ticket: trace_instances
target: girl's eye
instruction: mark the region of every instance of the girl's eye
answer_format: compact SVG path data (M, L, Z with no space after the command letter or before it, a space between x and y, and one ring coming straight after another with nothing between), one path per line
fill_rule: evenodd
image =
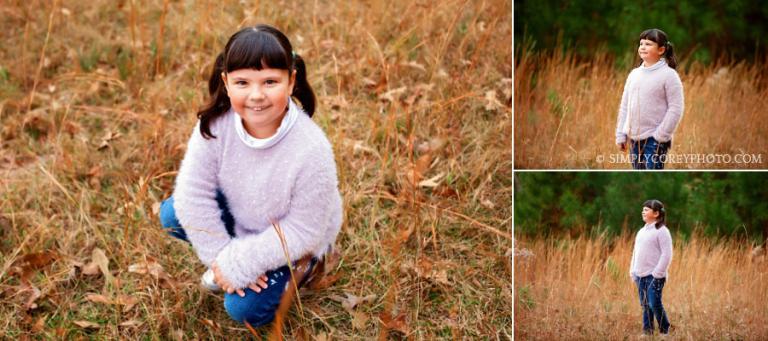
M245 81L240 80L235 82L236 85L241 86L247 85L247 82Z
M265 81L265 84L269 85L273 85L279 83L275 80L270 79Z

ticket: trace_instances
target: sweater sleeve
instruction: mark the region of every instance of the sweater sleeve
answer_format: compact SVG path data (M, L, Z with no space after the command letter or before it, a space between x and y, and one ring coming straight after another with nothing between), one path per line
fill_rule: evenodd
M671 235L668 229L665 228L663 233L658 234L658 241L660 245L661 253L659 260L652 273L654 278L663 278L667 277L667 272L670 265L672 259L673 249L673 245Z
M222 212L216 200L216 193L218 188L217 173L219 166L219 144L222 138L205 140L200 132L198 122L188 143L186 152L177 176L174 194L174 207L176 215L188 238L202 263L209 267L221 249L230 242L230 238L221 217Z
M630 264L629 269L629 274L630 278L633 278L634 276L633 272L635 259L636 258L637 248L637 236L636 236L633 248Z
M667 108L664 118L652 136L659 142L667 142L671 140L672 136L678 125L682 117L684 109L684 93L682 83L677 72L672 71L670 75L666 78L664 86L666 94Z
M292 262L321 248L326 241L326 233L337 226L331 226L337 221L336 217L342 210L335 164L332 153L327 153L320 161L311 157L305 162L305 166L298 175L291 196L288 212L276 222L283 233L288 254ZM287 264L286 253L275 227L269 226L260 233L234 238L230 244L220 252L216 260L224 277L236 288L244 288L265 272Z
M627 134L623 132L623 128L628 117L629 85L630 76L629 75L625 83L619 108L618 113L617 123L616 130L616 144L625 143L627 140Z

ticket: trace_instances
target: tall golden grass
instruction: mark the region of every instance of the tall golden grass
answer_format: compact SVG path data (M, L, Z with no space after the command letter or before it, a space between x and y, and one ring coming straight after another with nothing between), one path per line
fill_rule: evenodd
M515 339L554 340L636 339L642 334L642 317L637 288L628 275L634 236L624 235L614 240L585 238L539 239L520 238L515 240ZM764 255L753 258L751 245L734 241L715 241L700 237L693 237L686 243L674 237L674 254L667 281L663 290L663 303L672 325L671 340L765 340L768 336L768 264Z
M535 53L521 46L516 52L515 69L515 168L556 169L632 169L627 162L610 162L618 159L621 153L615 143L615 132L618 110L624 85L630 69L618 70L614 69L614 58L601 53L588 60L577 58L571 52ZM667 162L667 169L721 169L767 168L768 162L768 110L768 84L764 61L747 61L725 64L714 64L708 67L682 59L677 69L683 83L685 99L684 115L675 133L670 154L680 155L675 163Z
M512 336L510 235L512 159L505 136L511 136L511 4L507 1L277 1L69 1L13 0L0 3L0 119L2 123L0 158L0 298L0 338L195 339L239 339L251 336L247 328L228 319L220 297L199 288L199 276L204 270L187 244L173 240L161 231L156 216L158 204L169 195L198 108L204 103L211 64L229 36L244 25L267 22L284 30L306 62L319 103L314 119L325 131L334 146L346 219L338 240L341 261L332 267L324 290L307 293L286 319L285 337L294 339L505 338Z

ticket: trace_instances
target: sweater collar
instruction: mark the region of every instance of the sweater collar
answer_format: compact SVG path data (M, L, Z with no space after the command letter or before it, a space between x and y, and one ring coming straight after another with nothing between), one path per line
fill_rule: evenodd
M651 71L659 69L667 65L665 58L662 58L654 64L648 67L645 67L642 62L639 69L646 71Z
M237 134L243 143L252 148L257 149L266 149L278 143L281 139L285 137L296 121L299 115L303 110L296 105L291 98L289 101L289 107L288 112L284 116L275 134L265 139L256 138L247 133L244 126L242 118L236 114L235 127Z

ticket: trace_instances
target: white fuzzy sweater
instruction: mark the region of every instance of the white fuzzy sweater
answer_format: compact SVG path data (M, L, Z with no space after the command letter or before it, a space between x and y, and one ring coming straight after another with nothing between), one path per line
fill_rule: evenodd
M666 226L663 226L658 229L655 228L655 223L647 224L637 232L630 267L630 276L644 277L650 275L656 278L667 278L673 254L673 246L670 232Z
M676 71L668 66L663 58L655 64L649 67L640 66L631 71L625 84L619 109L616 130L616 144L627 142L627 138L637 141L652 137L661 143L670 141L683 115L684 103L684 96L682 83Z
M307 254L322 255L329 245L333 244L342 224L342 201L338 188L337 172L332 147L322 130L303 112L298 115L288 131L278 135L279 141L271 141L266 148L255 148L238 135L236 126L242 124L236 113L231 110L210 124L215 139L204 139L199 130L199 123L194 129L178 174L174 194L176 214L200 260L209 268L215 259L224 277L236 287L243 288L265 272L286 264L287 260L278 235L271 222L277 222L283 231L291 259L296 260ZM236 238L230 238L221 219L221 212L215 198L217 189L223 192L235 221ZM290 102L291 110L298 110L294 103Z

